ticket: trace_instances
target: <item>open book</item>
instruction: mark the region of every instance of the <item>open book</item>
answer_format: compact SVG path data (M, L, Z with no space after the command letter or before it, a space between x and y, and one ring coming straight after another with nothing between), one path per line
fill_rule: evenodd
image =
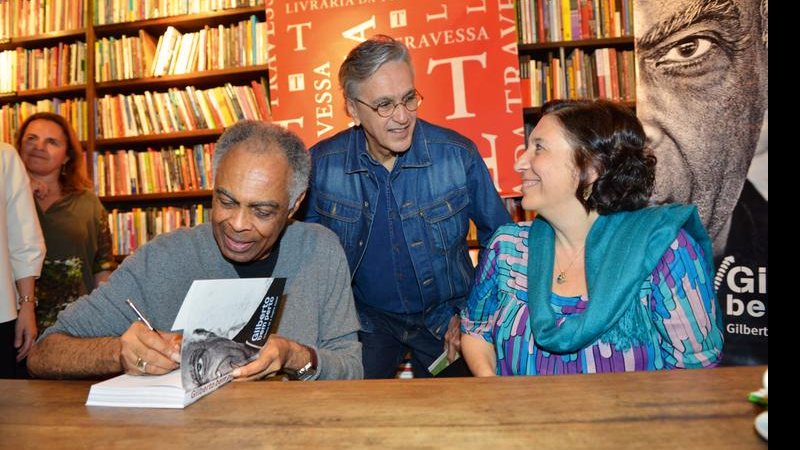
M183 331L181 350L181 367L171 373L157 376L135 376L124 374L96 384L92 385L86 404L92 406L183 408L232 380L231 370L255 359L260 348L266 343L285 283L283 278L250 278L246 279L201 280L194 281L185 298L172 327L173 331Z

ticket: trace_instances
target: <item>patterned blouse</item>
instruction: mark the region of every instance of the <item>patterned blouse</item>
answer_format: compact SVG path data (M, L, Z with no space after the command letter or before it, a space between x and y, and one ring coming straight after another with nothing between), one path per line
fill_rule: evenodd
M94 273L115 270L116 264L112 254L111 238L106 211L96 196L87 190L68 194L51 205L47 211L43 211L37 206L38 215L44 236L47 250L41 277L36 283L36 295L38 299L37 318L40 334L55 322L58 313L80 296L90 293L94 288Z
M527 297L528 233L530 222L500 227L478 270L476 283L469 297L467 307L461 314L463 332L479 337L494 345L498 375L524 375L594 373L704 367L715 366L721 357L722 341L717 302L713 292L713 281L696 269L702 262L700 246L682 229L643 285L640 294L640 302L651 322L650 341L622 350L600 340L577 352L569 354L552 354L537 346L531 333ZM550 302L559 322L568 316L583 313L590 300L586 297L565 297L552 293Z

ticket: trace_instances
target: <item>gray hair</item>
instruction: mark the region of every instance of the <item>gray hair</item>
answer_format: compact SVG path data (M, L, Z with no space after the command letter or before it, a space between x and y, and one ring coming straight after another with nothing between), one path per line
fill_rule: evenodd
M343 90L346 98L356 98L356 85L368 79L385 64L392 61L402 61L408 64L413 73L413 67L408 49L402 42L386 35L377 34L352 49L341 66L338 74L340 86Z
M242 120L225 130L216 143L213 157L212 168L215 177L219 164L229 151L240 144L248 144L248 150L263 154L271 152L283 153L287 158L293 174L292 184L289 188L290 208L302 193L307 190L311 167L311 158L303 142L296 134L278 125L254 120Z

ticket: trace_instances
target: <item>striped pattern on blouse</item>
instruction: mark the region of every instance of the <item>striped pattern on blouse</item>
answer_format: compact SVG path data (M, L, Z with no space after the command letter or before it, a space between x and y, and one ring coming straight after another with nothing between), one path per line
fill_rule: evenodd
M713 280L707 278L700 246L682 229L641 287L640 304L650 319L650 341L621 350L599 340L577 352L569 354L552 354L536 346L530 327L527 294L528 231L530 223L504 225L498 230L476 274L477 279L469 298L467 307L462 313L462 331L483 339L495 346L498 375L523 375L593 373L707 367L715 365L720 360L723 340L720 324L720 313L713 289ZM586 296L565 297L552 293L550 302L559 322L568 316L584 312L590 300Z

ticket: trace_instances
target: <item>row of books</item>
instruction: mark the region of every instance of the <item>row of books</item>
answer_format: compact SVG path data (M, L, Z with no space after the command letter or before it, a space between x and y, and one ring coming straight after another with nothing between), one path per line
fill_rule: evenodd
M108 196L175 192L212 189L212 166L214 143L191 146L168 147L157 150L150 148L145 151L124 150L97 152L93 153L93 170L95 193L99 196Z
M633 0L519 0L517 4L518 34L519 41L525 44L605 38L633 36Z
M122 211L118 209L112 209L108 215L109 226L112 237L113 252L117 255L128 255L139 247L159 234L175 230L180 227L197 225L208 221L210 217L210 209L202 204L195 204L188 207L169 206L165 207L134 208L130 211ZM534 216L534 212L522 210L520 198L505 198L504 203L514 222L531 221ZM474 224L471 220L466 240L473 243L478 241L477 230ZM477 252L470 252L475 264L477 264Z
M228 27L220 25L215 28L206 27L196 32L183 34L173 27L168 27L164 34L159 37L155 57L150 75L155 76L192 73L193 72L263 64L267 64L267 22L259 22L254 14L249 20L239 22Z
M251 16L250 20L241 21L228 27L221 25L215 28L206 27L198 32L181 34L177 29L171 26L157 40L143 29L139 30L138 36L129 36L102 38L95 43L95 80L99 82L188 73L263 64L267 63L266 22L258 22L256 16Z
M37 112L53 112L65 117L73 126L80 140L86 140L88 136L88 125L86 120L88 116L87 103L84 98L70 99L65 100L56 98L40 100L35 103L24 102L12 104L3 104L0 108L0 142L13 142L18 129L26 118Z
M3 75L0 79L0 92L16 92L35 89L45 89L64 86L86 84L86 46L84 42L65 43L61 42L57 46L45 48L27 49L19 47L13 50L0 51L0 67L3 71Z
M127 255L132 253L139 247L160 234L172 231L181 227L191 227L209 221L211 209L201 204L194 204L188 207L168 206L163 207L133 208L129 211L122 211L118 209L112 209L108 214L108 219L112 240L112 247L114 255ZM504 202L514 222L529 221L533 219L534 213L530 211L523 211L520 198L505 198ZM470 220L470 225L467 240L474 243L478 239L476 226ZM477 249L471 256L474 265L477 265Z
M95 80L99 82L139 78L149 76L151 74L156 42L145 30L141 29L138 36L131 37L124 35L119 38L113 37L98 39L95 43Z
M107 95L97 100L97 129L99 138L112 138L147 135L201 129L214 129L227 127L242 119L261 120L269 120L269 113L266 89L266 80L262 78L261 82L253 81L250 86L234 86L227 82L225 86L202 90L189 86L183 89L172 88L165 92L154 92L146 91L142 94L121 95L115 96Z
M92 4L94 8L93 12L94 24L98 25L124 22L187 14L193 14L226 9L264 5L264 0L139 0L135 1L125 0L94 0Z
M636 96L635 73L635 56L633 51L620 51L613 48L601 48L589 53L577 48L564 60L551 54L547 60L540 61L522 57L521 62L521 83L523 107L537 107L552 99L603 98L618 101L635 101Z
M0 40L17 37L33 36L51 32L81 29L85 26L85 0L0 0Z
M266 88L266 79L262 78L261 82L253 81L250 86L234 86L229 83L222 87L200 90L190 86L182 90L175 88L163 93L152 93L147 91L143 94L121 95L113 97L109 95L97 100L96 123L98 139L148 135L200 129L216 129L228 127L240 120L268 120L270 116ZM25 119L36 112L53 112L64 116L72 125L81 141L88 140L88 108L86 100L82 98L66 99L55 98L38 100L34 103L27 102L0 104L0 141L12 143L17 131Z
M112 242L112 254L117 255L129 255L157 235L175 230L182 227L190 227L209 221L210 215L210 209L201 204L196 204L186 207L169 206L163 207L134 208L130 211L121 211L113 208L108 214L108 219Z

